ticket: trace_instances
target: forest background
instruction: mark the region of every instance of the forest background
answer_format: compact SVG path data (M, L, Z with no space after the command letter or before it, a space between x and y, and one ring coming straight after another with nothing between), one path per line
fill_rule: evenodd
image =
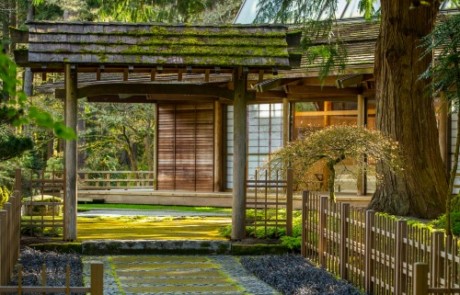
M152 0L148 1L120 0L6 0L0 2L0 37L4 52L11 55L16 46L10 39L9 27L26 28L27 21L39 20L60 21L111 21L134 22L190 23L203 24L227 24L232 22L242 2L241 0L192 0L188 1ZM134 171L141 170L154 170L155 104L136 104L90 103L83 99L78 101L78 136L79 146L78 169L91 171L124 170ZM63 170L63 142L52 129L28 125L24 125L20 128L2 124L2 129L12 129L10 132L33 139L33 148L19 157L0 162L0 186L10 186L15 168L20 167L39 170ZM18 85L28 96L30 105L47 111L58 121L63 120L63 102L54 98L54 90L46 86L63 80L62 74L50 74L41 77L36 74L34 78L27 69L18 69L18 76L22 78L22 85Z

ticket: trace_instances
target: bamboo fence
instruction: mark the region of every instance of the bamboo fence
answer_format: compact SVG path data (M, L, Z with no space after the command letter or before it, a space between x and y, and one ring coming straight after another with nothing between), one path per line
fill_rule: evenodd
M368 294L412 294L416 295L441 293L446 294L460 294L460 255L458 238L446 235L441 231L432 231L427 228L408 224L405 220L361 208L356 208L346 203L333 203L327 198L311 192L303 192L302 243L301 250L303 256L353 284Z
M254 210L254 217L250 219L246 217L246 227L250 226L254 227L254 232L261 228L266 237L270 227L279 232L281 229L285 229L286 235L291 236L292 232L293 208L293 173L292 169L282 170L274 170L270 171L265 169L255 170L254 179L247 180L247 190L246 209Z

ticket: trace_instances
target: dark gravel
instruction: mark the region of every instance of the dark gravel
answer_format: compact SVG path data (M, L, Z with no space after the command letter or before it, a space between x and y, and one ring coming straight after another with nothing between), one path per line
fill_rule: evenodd
M289 255L277 256L272 255L268 256L260 256L242 257L241 260L242 265L256 276L282 293L289 295L311 295L315 294L356 295L362 294L360 291L345 281L336 279L331 274L324 270L311 265L302 257L298 255Z
M23 269L22 273L23 279L22 281L24 286L42 286L41 275L42 264L46 264L47 280L47 286L65 286L66 274L66 267L68 263L71 269L70 276L70 286L83 286L83 266L81 258L78 254L64 254L53 252L42 252L26 247L21 252L19 260L19 263L23 265ZM18 285L18 275L16 272L12 281L12 285Z

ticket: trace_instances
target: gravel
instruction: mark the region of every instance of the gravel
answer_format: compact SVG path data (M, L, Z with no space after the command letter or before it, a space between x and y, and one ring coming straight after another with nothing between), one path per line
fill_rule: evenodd
M224 255L209 256L223 267L221 269L242 285L250 294L276 294L278 289L281 294L294 295L333 294L342 295L361 295L360 291L345 281L337 279L325 270L312 265L299 255L276 255L254 256L242 256L239 260L243 266L242 268L238 262L238 258ZM71 286L83 286L83 269L82 258L77 254L62 254L54 252L42 252L25 247L20 256L20 262L23 266L23 286L41 286L41 268L45 262L47 270L47 286L65 286L65 279L66 265L69 264L71 268ZM105 294L116 294L116 282L111 282L109 266L105 264ZM14 274L12 285L17 285L17 274ZM252 273L263 282L258 281L248 273ZM87 262L98 257L91 257Z
M358 295L363 293L345 281L337 279L325 270L316 267L310 264L302 257L298 255L284 255L280 256L270 255L268 256L259 256L243 257L239 260L245 268L263 281L272 286L283 294L292 295L311 295L315 294Z
M23 275L22 284L25 286L42 286L41 273L42 265L46 264L46 286L65 286L66 274L66 267L68 263L71 269L70 278L70 286L83 286L83 266L81 258L78 254L64 254L53 252L44 252L25 247L21 252L19 262L23 266L22 277ZM16 271L12 280L12 285L18 285L18 275Z

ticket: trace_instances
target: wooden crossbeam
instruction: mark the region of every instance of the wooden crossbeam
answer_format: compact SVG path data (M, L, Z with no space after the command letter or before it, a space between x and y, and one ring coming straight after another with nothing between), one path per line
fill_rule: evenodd
M208 83L193 84L189 83L167 83L163 84L157 83L136 83L131 82L119 83L101 83L83 86L78 89L77 94L78 98L106 95L111 95L128 94L135 95L158 94L179 95L184 94L208 96L215 97L219 97L231 100L233 99L233 91L226 88L215 86L212 82ZM65 93L64 89L56 89L56 98L63 98Z
M362 93L362 90L359 88L351 88L337 89L336 87L328 86L320 87L322 86L305 86L287 85L286 88L288 97L292 96L310 98L334 98L353 97L356 101L356 96Z
M349 75L341 77L336 80L336 84L337 88L341 89L352 86L357 85L363 81L364 77L364 75L362 74L356 74L358 75L353 74L351 75Z
M254 89L258 92L262 92L267 91L271 89L286 85L287 84L302 80L300 79L302 78L276 78L274 79L266 80L255 84L251 87Z

